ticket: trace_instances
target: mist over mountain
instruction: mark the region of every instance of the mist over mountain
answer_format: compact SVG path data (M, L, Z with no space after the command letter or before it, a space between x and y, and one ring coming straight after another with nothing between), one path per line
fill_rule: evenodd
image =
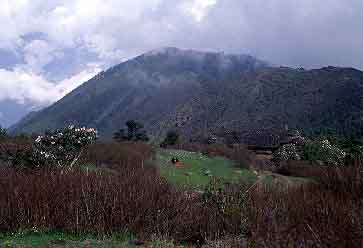
M363 84L363 72L350 68L325 67L320 69L308 70L283 67L273 67L267 63L251 56L197 51L167 47L146 53L102 72L76 89L54 104L25 118L10 129L13 133L28 132L41 132L47 129L59 128L69 124L81 125L97 128L103 137L111 138L113 133L123 126L127 120L134 119L143 123L147 131L155 138L161 137L170 129L177 129L185 139L193 139L194 137L225 136L234 131L242 142L253 133L263 129L272 132L288 127L293 129L297 128L311 132L318 132L326 130L339 134L362 134Z

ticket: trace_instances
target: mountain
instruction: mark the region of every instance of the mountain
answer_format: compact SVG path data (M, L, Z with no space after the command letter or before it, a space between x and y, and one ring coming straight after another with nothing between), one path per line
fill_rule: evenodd
M26 106L17 102L18 101L12 100L7 99L5 100L0 100L0 126L7 128L17 122L25 115L29 112L28 105Z
M127 120L134 119L141 122L153 137L161 137L170 129L177 129L188 139L211 136L220 136L225 137L232 134L242 141L249 140L262 132L269 133L278 132L286 127L302 129L309 132L321 132L326 130L341 134L358 134L362 133L363 113L363 72L350 68L327 67L313 70L295 69L284 67L272 67L267 63L247 55L232 55L221 53L203 52L173 48L165 48L149 52L113 67L91 79L51 106L27 117L11 128L11 132L39 132L49 129L57 128L70 124L83 125L98 128L102 137L111 138L113 132L122 127Z

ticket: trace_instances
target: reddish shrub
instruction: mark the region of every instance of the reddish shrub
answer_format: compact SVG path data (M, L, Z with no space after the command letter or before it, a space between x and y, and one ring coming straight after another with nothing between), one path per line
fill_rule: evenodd
M87 148L82 157L82 163L94 163L99 166L104 165L118 164L121 163L132 164L135 166L142 165L142 161L146 161L155 156L155 152L152 147L144 143L140 142L127 142L123 143L98 143L94 144Z
M311 184L300 187L286 188L280 188L271 186L261 185L252 192L249 197L249 205L247 212L249 221L250 241L258 247L362 247L363 243L362 230L362 215L359 205L349 197L347 193L335 193L327 190L320 186Z
M31 138L23 137L19 137L13 138L9 137L7 138L1 139L0 144L0 161L6 162L8 164L12 166L21 167L32 167L33 165L32 157L33 149L33 141Z
M88 172L80 169L71 171L41 169L30 171L16 171L15 169L6 167L0 168L0 231L15 231L21 228L29 228L35 226L40 228L55 229L78 233L89 232L99 234L107 234L130 231L138 235L145 236L155 233L170 236L178 241L196 242L201 241L206 237L213 237L225 231L224 218L218 213L214 207L204 204L200 198L188 199L183 192L178 191L159 175L157 168L143 162L153 153L151 148L143 144L101 144L90 147L84 155L84 161L106 164L113 169L113 173L106 171Z

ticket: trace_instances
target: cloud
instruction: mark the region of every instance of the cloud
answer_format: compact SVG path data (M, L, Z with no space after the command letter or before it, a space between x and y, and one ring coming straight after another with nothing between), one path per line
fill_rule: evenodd
M131 1L109 0L5 0L0 9L0 50L13 53L17 60L7 59L11 61L22 61L14 65L0 67L0 99L13 99L17 101L42 106L53 102L96 72L147 51L164 46L221 51L232 53L248 53L275 64L312 68L329 65L357 67L363 70L363 53L361 48L363 13L363 0L329 0L325 1L305 0L251 0L139 0ZM90 63L97 63L97 69L90 67Z
M30 42L23 47L23 51L25 63L23 66L36 73L40 73L43 72L43 68L51 62L56 58L60 58L64 55L61 51L57 51L57 48L53 46L46 41L44 40L39 40L37 39Z
M203 20L207 13L209 8L210 8L216 4L218 2L215 0L193 0L195 1L187 2L186 3L184 7L186 12L190 14L196 21L200 22Z
M89 67L78 74L65 79L59 82L51 82L47 80L41 75L28 71L26 71L22 68L16 68L13 70L8 70L0 69L0 76L1 80L0 89L0 101L8 99L16 101L19 104L27 104L29 108L38 108L46 106L58 100L77 87L82 83L88 80L101 71L96 65L89 65Z

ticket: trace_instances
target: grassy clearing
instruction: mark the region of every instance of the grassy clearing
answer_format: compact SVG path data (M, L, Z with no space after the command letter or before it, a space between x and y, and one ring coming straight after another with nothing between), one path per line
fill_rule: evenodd
M137 247L137 246L129 244L129 237L124 236L120 237L116 237L100 239L94 236L90 235L77 236L60 232L53 232L49 233L45 232L31 232L28 231L24 232L19 232L15 234L0 234L0 247L7 248L74 248L78 247L99 248L128 248Z
M235 163L223 157L211 157L205 156L199 153L180 150L166 149L159 149L156 156L158 165L160 165L160 174L165 177L172 183L184 189L202 190L210 181L213 176L219 177L227 182L236 182L242 178L247 180L254 181L258 178L251 170L237 168ZM184 166L181 168L177 168L170 162L173 157L177 157Z

